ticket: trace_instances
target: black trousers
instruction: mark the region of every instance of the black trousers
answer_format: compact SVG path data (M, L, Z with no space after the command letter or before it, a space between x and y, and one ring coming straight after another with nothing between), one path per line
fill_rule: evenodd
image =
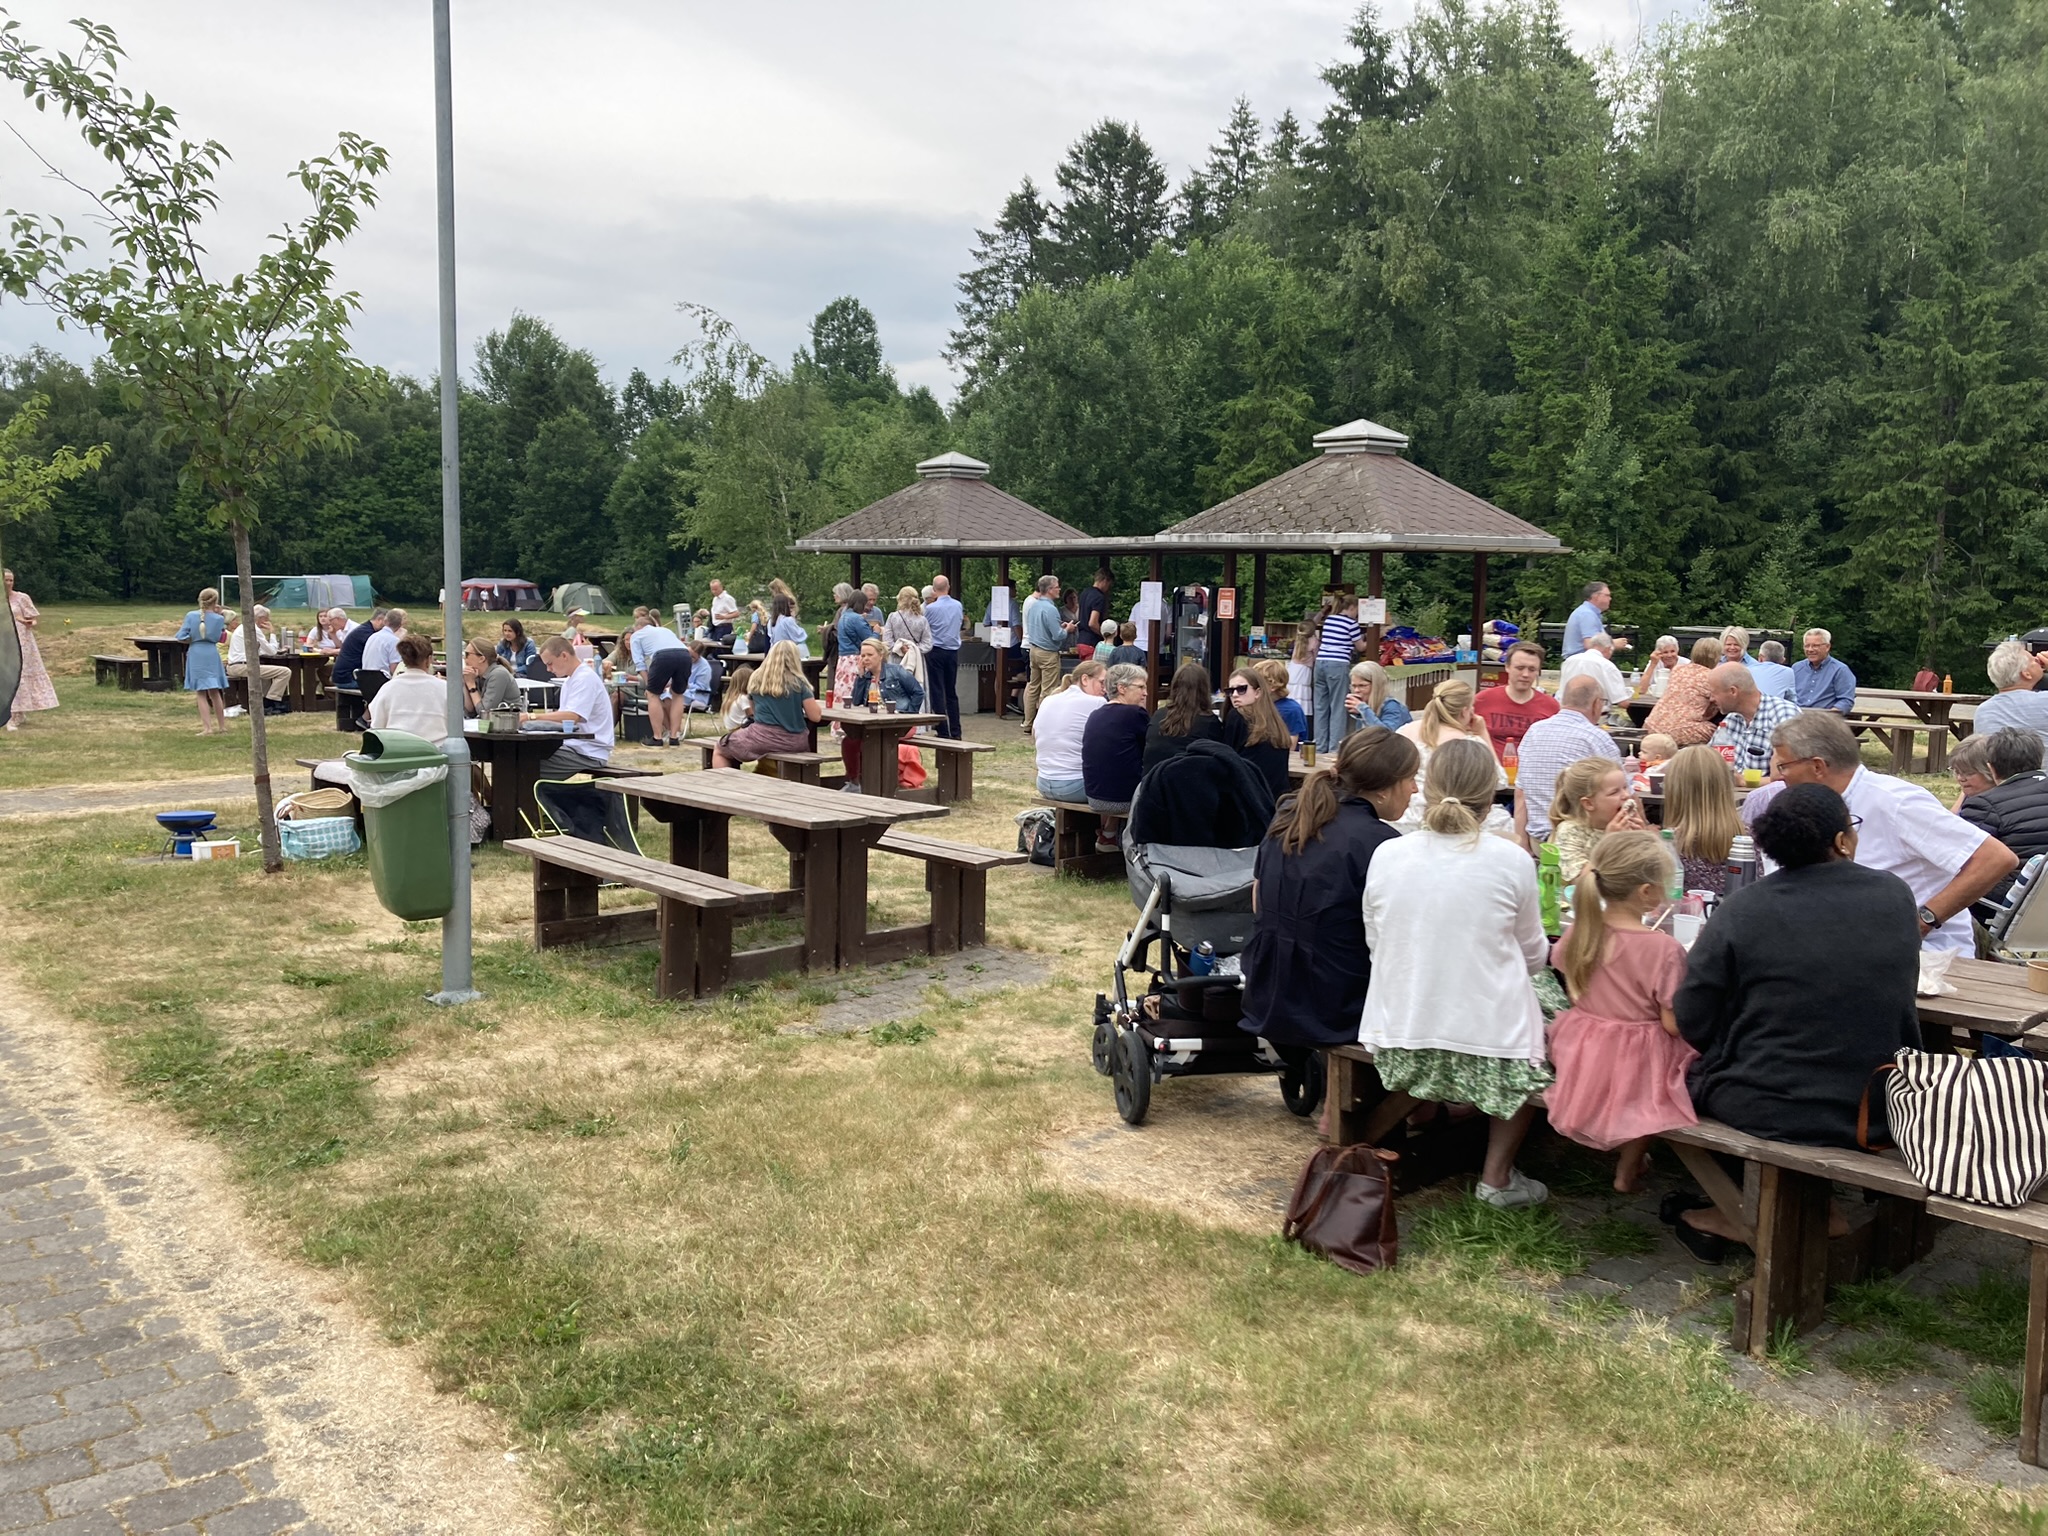
M935 647L925 656L930 695L928 705L930 712L945 716L942 734L949 739L961 740L960 710L958 694L959 651Z

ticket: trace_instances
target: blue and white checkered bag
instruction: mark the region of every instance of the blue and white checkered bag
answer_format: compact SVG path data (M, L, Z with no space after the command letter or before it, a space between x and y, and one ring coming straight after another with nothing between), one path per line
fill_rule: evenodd
M359 852L363 845L350 816L285 820L278 823L283 858L295 861L316 860Z

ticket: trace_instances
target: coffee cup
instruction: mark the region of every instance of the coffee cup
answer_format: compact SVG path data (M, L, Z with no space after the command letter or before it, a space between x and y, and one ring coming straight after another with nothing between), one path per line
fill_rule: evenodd
M2025 969L2028 989L2033 992L2048 994L2048 961L2028 961Z

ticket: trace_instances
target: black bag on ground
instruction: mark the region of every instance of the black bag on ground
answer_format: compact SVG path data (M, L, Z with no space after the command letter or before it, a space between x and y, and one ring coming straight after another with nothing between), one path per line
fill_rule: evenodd
M1054 867L1056 850L1055 814L1050 808L1023 812L1018 817L1017 851L1027 854L1030 862L1047 867Z

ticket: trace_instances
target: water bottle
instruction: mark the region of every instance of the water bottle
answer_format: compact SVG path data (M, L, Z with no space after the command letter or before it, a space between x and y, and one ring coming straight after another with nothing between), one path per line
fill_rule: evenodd
M1208 975L1213 972L1216 958L1214 944L1208 941L1201 941L1190 954L1189 965L1190 975Z
M1676 850L1673 830L1667 827L1660 830L1667 859L1667 876L1665 894L1666 900L1674 906L1681 901L1684 895L1682 863Z
M1733 839L1728 861L1724 898L1758 879L1758 864L1752 837L1739 834Z

